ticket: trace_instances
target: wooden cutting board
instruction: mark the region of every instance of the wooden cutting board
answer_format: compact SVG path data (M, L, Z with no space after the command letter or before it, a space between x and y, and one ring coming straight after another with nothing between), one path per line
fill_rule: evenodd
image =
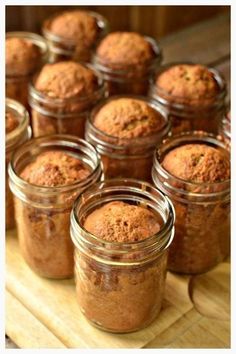
M50 280L41 278L31 271L22 258L19 250L15 230L7 233L6 242L6 285L7 289L6 296L6 332L17 345L22 348L108 348L177 347L209 347L228 348L230 339L229 304L229 285L227 281L230 270L229 264L223 263L210 272L204 274L202 278L194 277L194 281L187 276L180 276L168 272L162 311L156 321L147 328L131 334L113 334L104 332L91 326L80 312L76 299L73 279L67 280ZM207 288L207 307L215 305L212 318L212 313L205 315L205 309L204 304L206 300L206 286L209 278L211 286ZM223 303L224 309L224 319L217 319L217 306L221 307ZM214 290L217 282L219 298L211 297L211 288ZM189 297L189 283L191 292Z

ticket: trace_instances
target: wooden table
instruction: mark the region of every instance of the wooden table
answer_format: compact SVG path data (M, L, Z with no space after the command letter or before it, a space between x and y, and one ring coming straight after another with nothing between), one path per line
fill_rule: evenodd
M228 261L221 264L211 271L203 275L195 277L181 276L168 273L165 298L161 315L158 322L152 325L146 330L127 335L116 335L108 334L93 328L81 319L83 328L89 326L86 333L97 338L90 343L89 338L80 338L79 329L67 327L68 311L73 311L73 298L67 312L58 313L58 317L51 318L58 307L53 307L53 303L48 302L47 294L53 289L50 281L37 278L24 263L19 253L16 237L13 232L7 235L6 249L7 253L6 298L6 333L12 340L6 340L6 348L18 347L25 348L60 348L93 347L168 348L230 348L230 319L229 315L230 271L230 265ZM225 77L230 90L230 25L228 16L224 15L195 25L165 38L160 43L163 49L165 62L182 61L193 61L217 67ZM54 282L55 293L59 292L61 297L58 301L64 298L65 303L68 303L68 295L73 296L71 289L73 285L70 281ZM41 288L46 294L40 293L40 298L45 298L45 308L40 308L40 301L37 305L37 291ZM32 285L33 301L29 301L30 291L27 291L27 277L32 277L34 284L28 284L30 289ZM71 314L73 323L73 312ZM69 334L64 332L69 330Z

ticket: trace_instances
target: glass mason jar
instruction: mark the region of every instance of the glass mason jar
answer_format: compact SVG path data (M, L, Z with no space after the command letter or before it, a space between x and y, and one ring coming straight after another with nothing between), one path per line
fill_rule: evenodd
M170 201L158 190L149 184L138 180L128 179L124 180L110 180L99 183L89 189L75 202L71 215L71 235L75 248L75 272L77 297L81 311L92 324L106 331L122 333L135 331L145 327L155 319L160 311L164 292L168 250L174 235L174 210ZM92 212L106 203L112 201L122 201L147 208L155 213L161 226L160 231L146 239L139 241L127 243L106 241L95 236L86 231L83 226L86 217Z
M92 61L97 70L101 73L104 79L107 83L109 96L122 94L145 95L147 94L149 86L149 80L158 66L159 66L162 60L162 53L160 48L158 44L152 37L143 36L151 45L155 54L155 58L147 65L125 65L113 64L113 67L107 66L100 60L98 56L94 53Z
M51 26L52 22L58 15L58 13L52 16L43 23L42 30L43 35L48 42L50 54L50 59L48 60L52 63L61 61L70 60L82 62L90 62L92 53L98 41L102 39L109 31L109 24L107 20L101 15L95 12L90 11L86 11L87 14L95 18L97 25L98 29L98 33L96 41L92 46L86 46L85 42L81 47L74 40L70 40L54 34L51 30Z
M231 115L229 111L223 118L221 122L219 130L219 134L221 135L224 140L228 145L230 148L231 140Z
M168 266L171 271L189 274L201 273L207 271L220 262L229 254L230 240L230 180L226 180L222 182L208 183L196 183L190 182L177 178L170 174L163 168L161 164L166 154L171 150L185 144L203 143L218 149L222 149L228 158L229 154L225 144L214 135L202 132L195 131L174 136L168 139L156 150L153 167L152 174L154 185L158 188L170 198L174 205L176 214L175 231L175 238L170 248Z
M36 89L33 82L30 84L29 91L29 102L32 113L32 126L34 137L43 136L53 134L71 134L83 138L86 118L89 116L91 110L106 94L106 88L104 82L98 73L98 89L91 94L80 98L76 97L68 98L53 98L46 95Z
M15 152L9 165L9 170L10 188L14 195L14 199L16 214L16 220L20 249L25 260L32 269L41 276L51 278L65 278L73 276L73 269L74 265L73 256L73 245L71 240L69 231L70 225L70 214L73 202L82 191L89 186L100 180L102 172L99 157L94 148L90 144L83 140L70 135L52 135L48 137L36 138L25 144L21 148ZM33 185L22 179L20 175L24 168L36 158L40 153L53 150L62 151L80 159L91 171L90 175L85 179L69 185L52 187Z
M6 39L11 38L17 38L22 39L34 44L39 48L41 53L41 57L39 58L38 63L35 67L35 71L30 73L29 75L22 75L20 71L17 75L12 73L6 70L6 96L16 100L23 104L25 107L29 108L28 103L28 85L36 71L37 71L47 62L48 58L48 48L46 40L41 36L34 33L28 32L6 32Z
M170 130L170 122L167 112L154 101L140 96L121 95L123 96L113 96L95 107L86 122L85 135L86 140L95 146L101 157L103 164L105 178L114 178L123 177L140 179L147 181L151 181L151 171L154 151L157 145L161 143L162 139L167 136ZM163 125L160 130L151 136L142 137L129 139L110 136L95 127L93 123L96 115L102 106L113 100L124 97L142 100L146 102L161 115L163 121Z
M156 71L155 75L151 78L150 83L149 96L155 100L161 105L169 111L172 125L172 133L175 134L187 131L201 130L212 133L217 134L220 122L225 113L225 107L226 87L225 80L217 70L212 68L208 68L209 71L213 73L215 79L219 87L219 93L213 97L206 97L205 103L192 99L190 103L185 101L184 97L179 97L172 95L156 86L155 81L158 76L166 70L175 65L182 64L192 64L190 63L170 63L172 64L164 65Z
M7 169L7 167L13 153L18 147L31 138L31 129L29 125L29 115L25 107L18 102L14 100L6 98L6 113L10 113L17 119L18 123L15 129L8 133L6 133L6 157L5 155L6 163L5 185L6 189L6 229L12 229L15 225L14 210L13 197L9 187Z

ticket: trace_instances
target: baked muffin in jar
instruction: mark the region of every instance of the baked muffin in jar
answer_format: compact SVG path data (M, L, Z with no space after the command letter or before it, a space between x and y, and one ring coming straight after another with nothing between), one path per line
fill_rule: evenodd
M99 74L94 70L92 66L87 66L71 61L65 61L52 64L46 64L39 73L30 86L29 93L29 101L32 112L32 125L34 137L44 136L51 134L71 134L83 138L85 121L93 107L105 96L106 92L104 83Z
M33 271L44 277L61 279L73 276L73 245L69 234L70 214L73 202L80 193L89 186L100 180L102 173L99 157L94 148L84 140L68 135L52 135L48 137L35 138L20 147L14 154L9 165L10 188L14 195L14 200L18 238L21 252L25 260Z
M228 149L225 143L212 134L195 131L174 136L164 141L155 154L152 175L155 186L161 189L163 193L170 197L174 205L176 213L175 232L175 238L170 248L168 268L173 271L183 273L192 274L205 272L222 261L229 254L230 242L230 158Z
M176 134L185 131L203 130L212 133L217 134L220 122L225 113L225 107L226 87L224 79L220 73L215 69L198 64L188 63L175 63L165 65L159 69L151 80L150 86L149 95L170 112L172 123L172 132Z
M135 331L148 326L158 315L161 309L164 290L168 249L172 241L174 233L174 212L171 202L159 191L149 184L137 180L127 179L125 180L106 180L86 190L83 194L75 203L71 215L71 236L75 246L75 271L77 299L82 312L92 324L106 331L122 333Z
M148 181L151 180L151 173L153 153L157 145L161 143L162 139L167 136L170 129L170 124L168 114L152 100L139 96L113 96L95 107L86 123L86 127L85 136L88 141L95 146L101 157L103 163L105 178L115 178L122 177L135 178Z
M13 153L17 148L25 142L30 139L31 135L31 129L29 125L29 115L25 107L18 102L14 100L8 98L6 99L5 114L5 123L6 145L6 153L5 157L6 161L6 173L5 177L6 197L6 230L14 228L15 224L13 197L9 187L8 180L7 167Z
M34 33L28 32L6 32L5 50L6 72L6 96L16 100L23 104L28 109L28 85L34 74L48 61L48 48L47 43L44 38Z
M54 14L43 23L42 32L48 42L50 51L50 62L52 63L60 61L71 60L83 62L90 62L92 53L97 43L108 33L109 27L108 21L101 15L95 12L79 10L70 10Z
M127 94L142 95L146 95L148 91L149 79L160 64L162 59L161 49L155 39L133 32L114 32L109 34L98 44L92 60L96 68L102 74L108 85L109 95Z

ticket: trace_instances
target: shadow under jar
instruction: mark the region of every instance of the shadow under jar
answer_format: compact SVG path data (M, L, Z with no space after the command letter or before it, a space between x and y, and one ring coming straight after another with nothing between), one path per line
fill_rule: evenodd
M34 33L26 32L7 32L6 35L6 96L18 101L28 108L28 86L33 76L48 60L48 48L46 40L42 37Z
M95 12L87 11L74 10L55 14L48 19L43 23L42 32L49 45L50 57L49 61L53 63L58 61L71 60L85 62L90 62L92 53L97 43L108 33L109 27L108 21L101 15Z
M6 164L6 173L5 177L6 189L6 230L13 228L15 225L15 223L13 197L9 187L8 178L7 167L12 155L15 150L25 142L30 139L31 135L31 129L29 126L29 115L25 107L18 102L14 100L7 98L6 101Z
M100 180L102 172L99 158L94 148L84 140L68 135L52 135L48 137L44 137L33 139L15 152L9 165L10 188L14 195L17 229L20 247L23 257L33 271L44 277L59 279L72 277L74 265L73 256L73 246L70 236L70 214L74 200L83 190Z
M209 68L199 64L187 63L172 63L163 66L157 70L154 76L150 81L149 95L161 105L168 110L171 119L172 127L172 133L176 134L186 131L200 130L212 133L217 134L221 120L225 113L225 108L226 87L225 80L217 70L213 68Z
M148 93L149 84L149 80L162 60L162 55L161 50L157 42L153 38L130 32L115 32L110 34L102 40L96 49L92 59L92 62L96 68L102 75L107 84L109 96L122 94L145 95ZM101 50L106 44L107 48L100 53ZM145 61L145 51L148 55L148 57ZM120 36L125 37L124 39L120 39ZM109 36L112 40L107 41ZM112 36L116 37L113 40Z
M189 133L183 133L166 140L155 153L152 174L154 185L158 188L170 198L174 205L176 214L175 231L175 237L170 249L168 263L168 269L175 272L190 274L200 273L205 272L219 263L229 254L230 244L230 170L229 153L225 144L219 140L212 134L200 132L193 132ZM173 168L184 173L190 170L194 173L194 168L199 164L201 165L196 172L196 176L204 176L204 170L210 178L216 174L225 174L227 178L213 182L193 182L179 178L168 172L163 166L163 162L168 154L182 147L186 148L190 144L197 144L195 151L192 156L186 155L186 160L182 159L182 165L181 167L178 158L173 156ZM204 159L203 153L200 152L202 143L204 147L210 147L220 151L221 157L216 159L209 157L208 163L203 166L200 159ZM217 167L217 162L221 161ZM228 166L224 169L225 164Z
M117 178L121 177L130 178L134 178L147 181L151 181L151 172L153 160L153 154L155 149L161 142L163 138L167 136L170 130L170 123L168 115L166 111L155 103L155 101L139 96L123 95L125 96L113 96L95 107L86 122L85 135L86 140L93 144L100 155L103 165L105 178ZM130 138L121 138L110 135L97 128L94 123L97 115L102 108L111 103L122 99L131 100L147 104L157 116L159 127L156 131L149 135ZM114 111L117 118L122 117L122 111L124 115L123 107L120 112L117 106ZM132 119L136 119L139 113L129 115ZM135 125L139 123L139 120L135 121L131 120L130 125ZM142 115L140 121L147 120L146 114L142 120ZM107 124L105 120L103 124ZM141 125L139 129L143 129Z
M42 78L44 67L39 75L34 79L29 88L29 102L32 113L32 125L34 137L43 136L53 134L71 134L81 138L84 137L85 122L92 109L106 94L106 89L102 78L95 72L91 66L83 66L78 63L69 62L61 62L53 64L48 64L48 68L53 68L52 81L48 80L48 85L52 85L52 89L48 88L46 79L43 84L45 87L41 90L37 88L38 77ZM87 85L91 82L92 88L87 91L83 86ZM73 65L72 73L69 71ZM84 76L85 69L87 71ZM89 78L85 75L89 74ZM83 73L80 72L82 68ZM56 73L54 77L54 70Z
M71 215L71 236L75 246L75 272L77 297L81 311L92 324L101 329L112 332L123 333L135 331L148 326L157 316L161 309L164 292L168 250L174 235L174 210L169 199L151 185L137 180L111 180L100 183L86 191L75 203ZM120 220L113 211L110 215L114 218L113 223L107 223L113 231L107 237L111 237L118 232L121 239L125 239L130 234L138 231L134 241L112 242L86 231L86 221L92 214L109 207L108 204L113 207L122 204L127 210L135 208L144 209L133 224L134 229L129 229L130 215L133 221L136 211L123 213ZM145 238L140 238L144 230L158 222L158 230ZM139 220L146 215L147 224L139 228Z

